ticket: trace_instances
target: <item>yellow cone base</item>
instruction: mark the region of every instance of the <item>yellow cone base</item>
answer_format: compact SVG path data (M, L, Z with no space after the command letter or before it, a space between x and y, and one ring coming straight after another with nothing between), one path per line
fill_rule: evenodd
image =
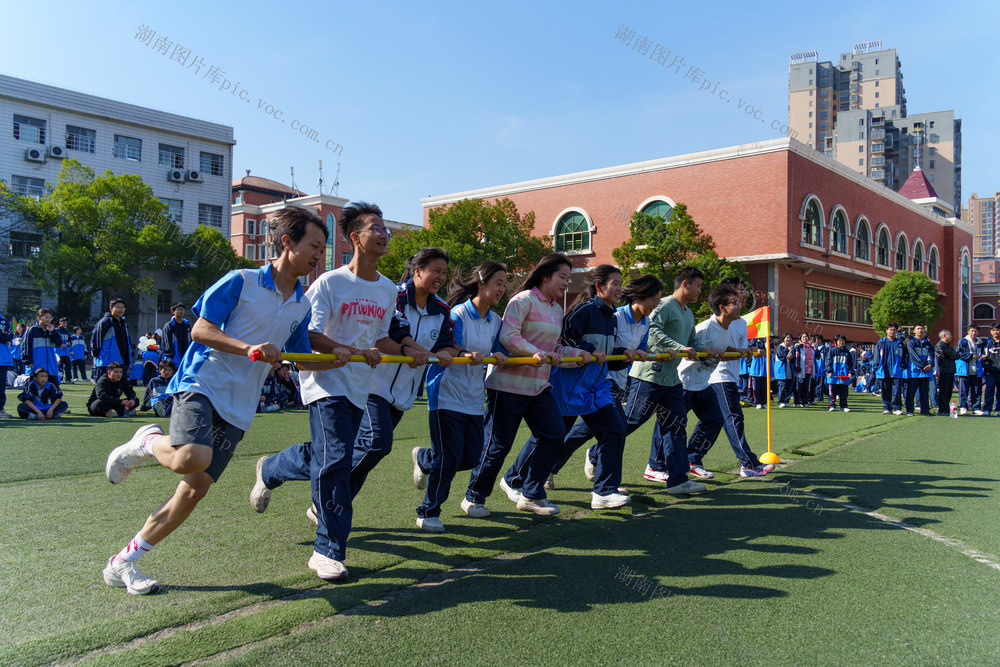
M780 459L774 452L768 451L759 457L760 462L764 464L775 465L781 463Z

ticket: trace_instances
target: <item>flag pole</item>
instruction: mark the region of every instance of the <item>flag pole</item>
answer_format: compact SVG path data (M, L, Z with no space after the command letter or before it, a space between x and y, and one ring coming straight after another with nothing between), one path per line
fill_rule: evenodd
M766 377L767 439L768 451L760 457L761 463L774 465L780 463L780 459L772 450L771 411L771 359L770 336L770 313L768 307L767 311L768 331L765 337L766 357Z

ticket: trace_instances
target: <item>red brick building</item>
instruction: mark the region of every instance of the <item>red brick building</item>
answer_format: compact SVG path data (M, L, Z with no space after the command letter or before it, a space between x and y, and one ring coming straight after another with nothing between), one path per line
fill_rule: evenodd
M468 198L511 198L521 212L535 211L537 234L554 236L557 249L571 255L578 273L599 263L615 263L610 252L629 237L628 220L635 210L668 216L676 203L684 203L699 226L714 238L719 255L747 265L759 306L766 300L771 304L772 331L816 331L828 336L840 332L856 342L877 341L867 313L871 298L897 270L922 270L937 284L944 315L931 327L958 330L971 319L971 226L952 216L951 206L939 199L918 170L904 187L914 200L884 187L796 141L785 138L422 199L425 225L430 209Z
M232 194L231 243L237 255L256 261L258 266L275 257L272 247L267 223L276 212L289 205L311 207L326 221L329 237L322 261L312 273L301 280L306 287L325 271L337 268L350 262L353 252L352 243L340 234L337 224L343 208L350 200L326 194L307 194L276 181L250 175L249 169L246 176L232 181ZM386 220L386 225L395 232L416 229L418 226Z

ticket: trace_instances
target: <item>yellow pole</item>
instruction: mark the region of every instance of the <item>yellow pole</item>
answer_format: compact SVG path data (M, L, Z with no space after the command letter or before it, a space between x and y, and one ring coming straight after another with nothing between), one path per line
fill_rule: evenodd
M766 344L766 380L767 402L767 439L768 451L759 458L762 463L774 465L780 463L780 459L772 450L771 411L771 387L770 383L771 373L770 319L768 310L768 334L765 338Z
M338 357L334 354L302 353L281 353L281 359L287 361L319 362L336 361ZM380 363L410 363L414 360L412 356L390 355L383 354L380 359ZM506 364L534 364L538 361L533 357L508 357ZM648 355L650 359L661 360L670 360L678 356L685 357L674 352L661 353ZM583 358L578 356L574 357L561 357L560 363L572 363L581 362ZM623 354L617 355L607 355L607 361L624 361L628 358ZM452 358L452 363L461 364L470 364L470 359L464 357ZM351 355L349 362L366 362L365 357L361 355ZM740 352L727 352L721 355L725 358L739 358ZM496 364L496 357L484 357L481 363L486 364ZM440 363L436 357L431 356L427 363ZM702 357L708 356L707 352L697 352L695 356ZM255 353L253 361L261 361L259 353Z

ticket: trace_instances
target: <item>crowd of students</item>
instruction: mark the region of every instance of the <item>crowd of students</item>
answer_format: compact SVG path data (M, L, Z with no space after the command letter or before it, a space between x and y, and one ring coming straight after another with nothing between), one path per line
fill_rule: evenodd
M819 334L801 333L797 341L790 332L773 343L772 374L772 392L780 408L801 407L826 402L830 411L850 412L848 405L849 389L871 392L883 398L883 414L930 415L934 406L938 416L1000 414L1000 325L992 324L989 339L979 339L977 326L970 326L965 337L954 347L952 331L946 329L939 331L937 343L930 342L925 325L915 325L909 334L892 321L886 326L885 335L875 345L849 344L842 334L836 335L831 344ZM765 407L767 398L765 360L761 355L741 364L741 388L745 399L759 409ZM750 342L753 347L764 348L763 339ZM958 401L952 401L957 389Z

